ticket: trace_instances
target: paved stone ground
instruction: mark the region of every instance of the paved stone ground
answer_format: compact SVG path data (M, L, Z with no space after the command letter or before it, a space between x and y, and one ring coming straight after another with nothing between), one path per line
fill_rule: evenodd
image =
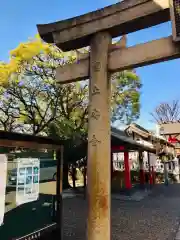
M116 200L112 199L112 240L149 240L147 239L156 240L174 240L175 238L179 223L180 218L180 184L172 185L168 187L162 186L156 186L153 190L151 194L140 201L130 201ZM66 198L63 200L64 208L64 240L76 239L79 240L86 240L86 226L87 202L80 197L74 198Z

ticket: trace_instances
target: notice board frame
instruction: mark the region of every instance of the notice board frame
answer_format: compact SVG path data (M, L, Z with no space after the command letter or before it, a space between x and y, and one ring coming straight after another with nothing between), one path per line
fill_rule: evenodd
M57 165L56 192L56 201L57 205L56 212L56 218L54 223L49 225L49 226L42 228L26 235L18 238L12 238L12 240L24 240L39 239L43 239L43 236L49 232L49 233L55 230L56 235L57 239L61 240L62 238L62 210L63 206L62 197L62 193L63 171L64 150L64 146L67 141L68 140L56 140L48 137L40 136L36 136L28 134L24 134L12 132L2 131L0 129L0 147L15 148L23 148L37 150L44 149L51 150L55 150L56 152Z

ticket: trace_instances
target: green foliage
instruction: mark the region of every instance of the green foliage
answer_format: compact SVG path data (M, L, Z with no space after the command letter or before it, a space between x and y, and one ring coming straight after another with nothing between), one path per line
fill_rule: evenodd
M18 126L18 120L20 115L18 106L18 102L16 98L13 95L9 94L5 88L1 87L0 90L0 125L3 130L8 131L13 131L15 130L15 126Z
M28 53L28 57L21 62L20 70L11 75L8 86L1 91L0 96L0 112L1 116L8 115L8 120L3 117L0 121L2 129L13 131L20 131L29 132L33 134L44 134L59 138L72 139L72 145L78 145L78 139L85 139L87 135L88 113L88 90L89 92L88 80L82 82L72 83L64 85L57 85L55 79L56 68L64 65L73 63L77 58L77 53L73 51L65 53L53 45L45 46L46 51L42 52L35 48L41 43L37 42L36 44L26 44L26 54ZM121 121L125 124L135 120L139 117L140 105L139 101L141 84L139 78L134 71L129 70L118 73L112 75L112 96L111 100L112 122ZM25 56L23 52L25 48L17 48L16 55L13 55L13 59ZM81 52L87 52L89 49L81 49ZM39 53L30 58L29 56L35 53ZM28 46L30 48L28 52Z
M127 70L122 72L114 74L112 77L112 98L111 102L112 118L112 122L117 121L121 121L124 123L128 124L138 119L139 118L140 110L140 91L141 85L140 78L136 75L134 71L128 71Z

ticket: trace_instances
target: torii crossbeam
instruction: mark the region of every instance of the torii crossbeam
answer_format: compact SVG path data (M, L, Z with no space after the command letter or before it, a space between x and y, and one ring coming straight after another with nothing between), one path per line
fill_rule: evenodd
M54 23L42 25L37 25L41 38L48 43L54 43L60 48L65 51L76 49L83 47L90 46L90 53L86 55L78 63L57 68L57 82L62 83L72 82L89 78L90 79L89 90L88 154L88 192L87 190L88 205L87 236L88 240L111 240L110 213L110 199L111 193L110 182L110 163L111 159L110 154L110 98L111 94L110 73L119 71L124 69L142 66L179 57L180 53L179 46L172 41L177 40L175 35L169 37L138 45L126 49L126 44L112 45L112 38L162 23L170 20L169 0L126 0L102 9L77 17ZM178 19L172 4L177 0L171 0L171 16L173 16L173 33L180 36L180 31L175 26L174 21Z

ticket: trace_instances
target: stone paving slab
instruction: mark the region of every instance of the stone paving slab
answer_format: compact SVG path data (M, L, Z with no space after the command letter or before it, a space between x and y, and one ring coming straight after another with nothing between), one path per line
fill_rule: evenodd
M67 189L63 191L62 196L63 199L69 198L78 197L83 195L83 192L79 192L79 193L74 191L73 189Z
M151 193L150 193L140 201L126 201L126 198L124 201L120 201L112 199L111 217L112 227L112 240L175 240L177 229L178 231L180 212L180 185L176 185L174 186L169 186L168 188L163 186L153 189ZM86 230L87 208L87 202L82 198L74 198L68 198L63 200L63 221L64 219L63 226L64 236L63 240L77 239L78 240L86 240Z
M174 240L180 240L180 225L176 233L176 235Z
M130 196L126 195L116 194L112 194L112 199L116 200L131 201L140 201L146 197L150 194L151 194L151 191L150 190L147 190L143 191L137 191L131 195Z
M70 193L63 193L62 196L63 199L70 198L79 197L77 196L82 196L82 194Z
M112 199L116 200L129 201L140 201L146 197L150 194L151 194L152 191L150 190L138 190L136 191L132 194L128 195L122 194L112 194ZM67 198L71 198L81 196L84 194L82 193L77 193L72 190L72 189L68 189L64 191L62 195L63 195L63 199Z

